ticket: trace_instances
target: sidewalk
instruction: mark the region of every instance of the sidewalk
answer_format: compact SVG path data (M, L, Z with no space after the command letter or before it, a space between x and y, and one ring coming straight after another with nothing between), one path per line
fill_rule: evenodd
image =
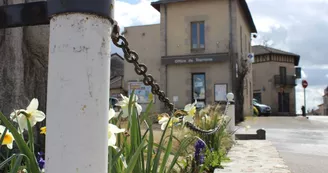
M276 149L269 140L237 140L235 144L228 154L228 157L232 160L227 163L223 163L224 169L220 169L217 173L291 173L283 160L279 155Z

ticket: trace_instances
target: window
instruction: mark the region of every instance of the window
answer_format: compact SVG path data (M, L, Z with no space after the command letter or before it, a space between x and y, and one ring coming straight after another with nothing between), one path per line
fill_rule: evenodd
M196 98L197 100L197 102L203 102L205 105L205 98L206 84L205 73L193 73L192 76L192 101L194 102Z
M280 67L280 71L279 69L280 73L280 80L281 84L285 84L286 82L287 75L286 68L287 67Z
M204 22L192 22L191 25L191 44L192 49L204 49L205 47L205 27Z

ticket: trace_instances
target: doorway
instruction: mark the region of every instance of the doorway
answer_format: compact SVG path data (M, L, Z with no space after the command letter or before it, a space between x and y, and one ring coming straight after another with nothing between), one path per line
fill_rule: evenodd
M280 112L285 113L290 112L289 99L289 93L281 92L279 92L278 95L278 106L279 104L278 112Z

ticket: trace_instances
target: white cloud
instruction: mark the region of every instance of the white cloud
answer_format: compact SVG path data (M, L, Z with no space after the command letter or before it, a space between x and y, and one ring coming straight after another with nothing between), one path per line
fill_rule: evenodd
M301 74L302 78L306 79L307 78L307 74L303 71L305 70L301 70Z
M306 88L306 109L309 110L313 109L317 109L319 104L320 104L323 102L322 97L324 93L324 88L327 87L323 85L321 86L314 86ZM296 111L299 115L301 112L301 106L305 105L304 104L304 90L300 83L299 85L296 86Z
M135 25L143 25L150 24L159 23L160 17L160 13L149 4L153 1L151 0L141 0L136 4L132 4L118 0L118 1L115 2L115 18L121 27L123 26L123 27Z

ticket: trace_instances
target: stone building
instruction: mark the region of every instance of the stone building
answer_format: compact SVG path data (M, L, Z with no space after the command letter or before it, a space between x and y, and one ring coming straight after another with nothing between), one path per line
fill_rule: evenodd
M247 56L251 51L251 34L257 32L249 9L245 0L162 0L150 3L160 14L160 24L126 27L124 33L129 42L130 47L138 53L140 58L139 60L147 65L148 71L159 83L161 88L174 103L177 108L183 108L185 104L190 103L197 99L200 107L218 102L225 101L225 96L227 92L235 91L237 64L242 60L247 60ZM245 114L251 114L252 86L251 72L246 76L245 89ZM135 73L132 64L125 62L124 75L124 79L125 83L133 82L142 80L142 78ZM163 105L156 101L155 106L155 110L163 110Z
M255 56L252 73L253 73L253 97L258 100L258 101L271 107L273 115L296 115L296 100L295 93L296 79L301 78L300 74L296 73L296 68L295 67L299 65L300 56L296 54L276 49L269 47L259 45L251 47Z

